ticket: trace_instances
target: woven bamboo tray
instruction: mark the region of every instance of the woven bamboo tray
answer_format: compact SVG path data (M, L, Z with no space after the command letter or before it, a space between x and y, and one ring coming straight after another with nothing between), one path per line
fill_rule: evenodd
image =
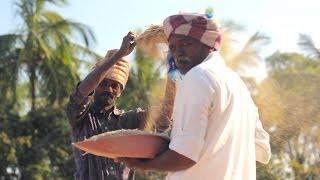
M150 133L142 131L136 130L117 130L93 136L90 138L80 142L72 143L72 145L88 153L100 156L111 158L127 157L132 158L154 158L160 153L164 151L168 148L169 141L169 137L167 135L161 134Z

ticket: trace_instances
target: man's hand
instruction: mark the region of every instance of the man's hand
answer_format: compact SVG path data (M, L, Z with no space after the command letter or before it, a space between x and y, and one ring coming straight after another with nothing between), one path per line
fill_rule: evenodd
M147 159L127 158L119 158L115 159L115 162L121 162L131 169L149 170L162 171L170 171L172 172L184 170L189 168L196 164L196 162L172 150L169 149L153 159Z
M135 35L134 33L130 31L123 39L122 44L120 48L117 53L118 53L119 56L122 57L129 55L133 50L136 44L134 41L135 39Z

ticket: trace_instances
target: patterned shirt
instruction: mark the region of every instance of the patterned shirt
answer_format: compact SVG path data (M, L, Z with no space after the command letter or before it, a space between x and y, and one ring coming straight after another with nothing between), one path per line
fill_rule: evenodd
M92 93L88 96L83 96L77 89L71 94L69 103L66 110L69 121L72 128L71 136L72 142L78 142L95 135L110 131L122 129L135 129L141 127L145 122L146 116L146 112L140 109L140 108L126 112L115 107L112 107L111 111L99 111L94 107ZM74 179L79 180L100 180L104 179L109 180L133 179L134 173L122 164L113 162L113 159L106 158L89 154L85 154L85 152L73 147L73 151L76 167L76 171L74 175Z

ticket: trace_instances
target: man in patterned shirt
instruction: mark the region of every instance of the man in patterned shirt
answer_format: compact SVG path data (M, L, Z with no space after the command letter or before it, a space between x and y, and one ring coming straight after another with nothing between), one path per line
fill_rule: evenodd
M78 142L95 135L110 131L121 129L143 129L146 118L146 112L140 109L140 108L126 112L120 110L115 107L115 101L121 94L124 89L128 79L129 71L128 62L122 58L131 53L135 46L133 33L129 32L124 38L120 50L110 50L102 61L98 62L91 73L88 74L85 79L78 84L70 96L70 100L66 111L72 130L71 134L72 138L72 142ZM117 163L110 159L89 154L85 154L79 149L73 148L76 167L76 171L74 175L74 179L85 180L106 179L110 180L127 179L133 179L134 172L126 167L122 163Z

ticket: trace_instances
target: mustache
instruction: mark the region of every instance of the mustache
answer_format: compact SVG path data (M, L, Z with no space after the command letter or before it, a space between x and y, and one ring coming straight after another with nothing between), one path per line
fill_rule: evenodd
M95 106L99 109L101 109L105 107L113 104L115 100L115 98L116 96L109 92L105 91L99 94L96 94L94 97L94 102Z
M100 94L99 93L99 97L108 98L106 97L114 98L115 96L109 92L105 91L103 92Z
M175 61L178 63L184 64L192 62L191 61L191 59L187 57L180 57L182 56L175 58Z

